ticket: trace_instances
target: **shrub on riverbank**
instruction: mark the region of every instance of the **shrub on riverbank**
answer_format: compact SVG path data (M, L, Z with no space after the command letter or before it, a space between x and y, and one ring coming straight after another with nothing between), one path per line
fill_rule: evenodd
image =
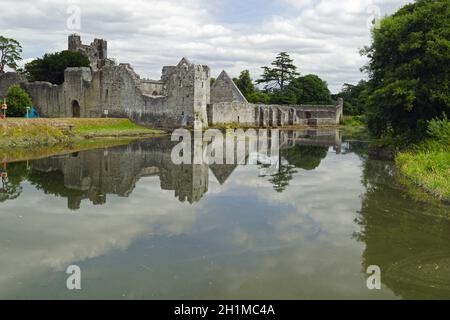
M361 127L365 126L365 117L360 115L356 115L354 116L344 116L343 121L342 119L341 125L345 126L356 127Z
M32 101L27 92L23 90L20 86L16 85L11 85L7 92L6 99L8 107L7 112L7 116L17 117L21 117L25 115L27 111L27 108L32 108Z
M401 174L409 178L415 183L439 198L450 201L450 121L446 118L440 120L436 119L429 122L428 131L429 139L411 147L406 151L398 153L396 157L396 164Z

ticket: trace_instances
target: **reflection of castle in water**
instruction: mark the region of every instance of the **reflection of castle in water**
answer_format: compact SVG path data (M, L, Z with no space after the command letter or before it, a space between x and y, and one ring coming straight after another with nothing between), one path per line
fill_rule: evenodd
M204 164L180 165L173 164L171 157L172 148L177 142L172 142L166 138L160 138L108 149L99 149L32 161L32 172L28 179L43 191L68 198L68 206L72 209L79 209L82 199L88 199L95 204L105 204L107 194L114 194L125 197L131 194L138 180L143 177L159 176L161 189L174 191L177 198L182 202L187 201L191 203L198 202L208 190L209 168L220 184L224 184L237 165L209 165ZM320 146L326 150L331 146L339 152L341 143L340 135L333 130L329 132L305 131L285 131L280 132L280 147L282 156L284 150L300 145L311 146ZM318 161L318 165L323 156Z

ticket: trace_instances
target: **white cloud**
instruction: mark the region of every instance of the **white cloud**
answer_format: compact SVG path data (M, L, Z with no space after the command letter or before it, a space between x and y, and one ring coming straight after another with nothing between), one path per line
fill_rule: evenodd
M3 0L0 34L17 39L24 45L24 58L33 58L46 52L65 49L67 34L74 32L66 27L68 5L78 5L81 10L81 33L84 42L89 42L95 37L108 39L109 43L109 55L119 61L131 63L142 76L158 78L162 65L175 64L181 56L187 56L195 62L211 65L215 76L225 67L231 75L236 75L244 68L249 68L255 78L260 74L260 66L269 64L279 51L289 51L303 74L316 73L328 82L332 91L338 91L344 82L356 82L365 76L358 71L366 60L359 56L358 49L370 43L370 31L366 24L375 14L391 13L409 0L319 0L278 0L279 6L285 6L285 10L273 14L266 12L257 23L251 16L256 15L263 9L256 6L246 16L249 22L233 21L233 16L223 17L217 7L226 5L218 1L184 0L159 0L145 1L139 0L117 1L94 0L62 1L52 0L23 1Z

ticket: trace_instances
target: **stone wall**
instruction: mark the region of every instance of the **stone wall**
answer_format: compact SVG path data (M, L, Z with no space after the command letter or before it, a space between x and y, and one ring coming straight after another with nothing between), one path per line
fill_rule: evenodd
M228 124L235 124L248 125L250 126L255 125L255 109L253 105L247 103L237 102L220 102L208 105L208 121L211 125Z
M336 105L274 105L254 104L239 102L225 102L213 103L208 106L208 120L211 125L220 125L230 123L234 123L249 126L272 127L277 127L299 125L333 125L337 124L341 121L342 115L343 101L339 100Z
M24 81L24 76L23 78L20 74L13 72L7 72L3 74L0 74L0 99L3 100L3 99L6 95L9 87L13 85L18 85Z

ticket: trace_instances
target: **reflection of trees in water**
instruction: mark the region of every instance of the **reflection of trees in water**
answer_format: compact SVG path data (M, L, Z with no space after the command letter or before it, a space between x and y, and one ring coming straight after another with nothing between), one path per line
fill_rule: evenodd
M381 269L382 282L396 294L404 298L414 299L419 298L450 298L450 222L448 218L449 207L440 203L419 202L412 199L395 183L393 165L384 161L366 160L364 164L362 182L366 189L365 193L362 198L362 208L356 221L362 229L354 236L360 241L364 242L366 246L362 257L363 273L371 265L378 265Z
M280 149L280 157L287 161L282 161L279 158L279 167L276 173L271 175L270 176L269 182L273 184L274 191L281 192L285 191L293 177L294 174L298 172L295 168L298 168L306 170L312 170L316 169L327 155L328 147L320 146L308 146L296 145L289 148Z
M35 186L37 190L41 190L46 194L50 194L62 197L81 196L83 195L83 191L67 188L64 183L64 176L62 172L55 170L56 171L43 172L35 170L32 170L29 175L28 178L31 184Z
M0 187L0 202L4 202L4 201L18 198L22 192L23 189L21 185L22 181L27 178L27 166L26 162L19 162L15 163L11 163L6 166L2 167L1 172L7 172L7 178L2 180Z
M319 166L321 162L327 155L328 147L320 146L308 146L296 145L296 146L289 148L281 150L281 156L289 162L289 163L297 168L300 168L306 170L314 170Z
M273 185L274 190L275 190L280 193L284 191L286 189L290 182L293 178L293 174L297 172L298 171L294 170L295 167L291 165L287 164L280 164L279 169L276 174L272 175L270 180L269 178L269 180Z

